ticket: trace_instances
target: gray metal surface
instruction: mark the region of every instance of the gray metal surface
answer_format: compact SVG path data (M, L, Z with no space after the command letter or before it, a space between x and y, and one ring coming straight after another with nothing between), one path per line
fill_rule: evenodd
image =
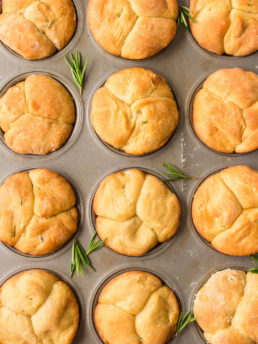
M64 83L72 93L80 109L80 96L72 84L72 78L62 56L78 48L82 53L83 57L88 56L89 60L85 89L83 95L83 104L82 125L78 124L76 134L64 148L56 153L41 158L20 156L9 151L1 141L0 148L0 182L9 175L19 170L41 167L52 169L68 178L79 194L83 208L81 225L78 231L78 238L86 248L94 231L92 219L91 208L92 196L99 182L108 174L119 169L134 167L141 167L159 173L163 171L162 163L168 161L172 162L192 176L203 178L214 171L229 166L240 164L247 164L254 168L258 168L258 152L238 156L218 154L205 147L196 137L191 128L189 108L190 101L195 89L205 77L220 68L236 66L258 72L258 53L243 58L219 57L202 50L187 31L181 27L175 39L169 47L154 57L140 61L131 61L115 57L105 52L96 44L91 35L86 22L86 11L88 1L76 0L79 17L79 26L74 38L65 49L52 57L39 61L27 61L14 55L1 45L0 52L0 92L9 81L25 73L38 72L48 72L54 75ZM176 182L172 185L180 200L182 208L181 225L176 235L160 249L143 257L134 258L121 255L105 248L92 254L91 259L98 272L89 271L83 278L75 276L70 281L69 272L71 249L71 242L58 252L47 257L37 258L26 257L16 253L0 244L0 283L15 272L30 268L44 268L55 272L71 284L77 293L81 304L81 324L74 344L95 344L101 342L95 334L91 318L95 294L103 281L115 272L129 268L147 269L163 277L177 292L184 310L191 307L194 295L199 285L211 272L226 267L236 267L249 268L253 264L249 257L240 258L227 256L215 251L200 239L192 225L190 208L193 191L201 180L183 182ZM142 157L128 157L112 152L97 139L90 125L89 118L90 102L95 90L102 84L109 75L120 69L139 66L151 69L166 78L176 97L180 112L180 120L177 130L167 145L155 153ZM176 339L176 343L185 344L203 343L194 325L190 326ZM188 1L180 1L180 4L188 5Z

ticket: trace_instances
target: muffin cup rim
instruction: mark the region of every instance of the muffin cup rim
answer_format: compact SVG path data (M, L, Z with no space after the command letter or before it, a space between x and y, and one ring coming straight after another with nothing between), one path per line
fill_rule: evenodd
M243 153L237 153L235 152L231 153L227 153L216 150L210 147L203 141L199 137L196 132L194 128L193 121L193 106L195 98L198 92L202 89L203 85L208 78L216 72L223 69L232 69L239 68L245 71L252 71L248 69L236 66L227 66L221 67L212 68L212 71L204 73L201 78L197 80L191 88L188 94L186 101L186 111L187 117L186 121L189 122L186 124L190 127L191 135L195 142L198 142L206 151L214 153L223 157L232 158L239 158L247 156L250 154L255 153L257 149L247 152Z
M56 173L65 179L72 188L74 192L76 200L74 207L76 207L78 213L78 217L77 228L75 232L68 241L65 242L63 246L56 250L50 253L42 255L33 255L26 253L21 252L14 247L4 243L0 239L0 244L7 250L16 254L26 259L34 259L35 261L42 260L48 260L56 257L62 254L67 251L70 246L71 246L74 239L83 228L84 224L84 218L85 212L83 202L83 198L81 194L74 185L74 183L70 181L70 178L66 176L66 173L61 173L55 169L46 168L38 167L29 167L25 168L21 168L14 171L10 173L6 176L0 180L0 188L7 179L16 174L24 172L28 172L37 169L44 169L52 171Z
M5 151L10 154L15 158L28 159L37 161L42 160L48 160L51 158L55 158L62 154L72 147L77 140L80 134L83 125L84 117L84 110L83 103L78 91L75 86L66 76L59 72L46 68L41 67L33 70L27 70L22 73L18 74L17 73L11 76L0 85L0 98L2 98L10 88L25 80L31 75L45 75L50 77L61 84L69 94L72 98L75 110L75 119L72 130L69 136L65 142L58 149L54 151L44 155L30 154L24 154L18 153L9 148L5 142L4 137L4 132L0 127L0 147L2 146Z
M209 55L219 60L220 59L225 61L227 60L233 62L242 62L247 58L250 56L254 55L257 51L247 55L239 56L225 54L225 53L221 55L215 53L201 46L195 37L192 32L191 25L189 25L190 30L188 32L189 38L190 36L191 44L203 55ZM189 0L189 6L187 7L190 7L190 1L192 1L193 0Z
M147 158L155 154L157 154L170 143L178 131L179 126L183 116L182 112L182 108L181 108L176 95L170 84L167 80L165 76L160 73L155 71L151 68L147 66L146 67L139 65L135 65L131 66L127 66L122 68L116 69L116 70L105 75L104 78L98 79L98 81L92 89L89 96L89 100L86 109L86 115L88 123L87 124L90 129L90 133L95 142L102 148L107 152L112 153L117 156L120 156L128 158L134 158L138 159L143 158ZM129 69L133 69L134 68L143 68L141 69L149 70L159 76L164 78L172 93L175 101L178 113L178 122L174 130L166 142L162 146L157 149L147 153L141 154L130 154L123 151L124 150L117 149L103 140L97 133L94 128L91 121L92 103L94 97L96 93L99 89L103 88L108 79L113 75L118 72Z
M118 268L114 269L110 272L105 274L105 276L101 278L101 280L97 282L92 292L90 298L88 312L88 317L90 325L90 328L99 344L104 344L104 342L101 338L96 328L95 323L94 316L96 307L98 303L98 299L100 294L103 289L111 280L120 275L127 272L132 271L140 271L147 272L151 274L160 279L162 283L170 289L174 294L178 302L179 312L185 311L185 306L184 299L182 295L181 291L177 283L174 279L169 277L169 281L165 274L164 270L161 272L157 270L157 268L141 266L141 267L136 263L135 267L125 265ZM175 343L180 335L176 336L175 335L165 344L170 344Z
M22 63L32 64L33 63L49 63L49 59L57 59L65 56L72 49L74 49L82 33L85 20L84 10L80 0L71 0L74 6L76 17L76 27L74 32L70 39L64 47L59 50L57 50L51 55L44 58L38 59L27 59L15 51L5 44L0 40L0 49L8 56ZM2 12L2 0L0 0L0 15Z
M225 265L221 265L213 268L208 272L204 275L202 273L202 277L198 279L194 288L192 288L190 298L189 296L188 302L189 308L194 315L193 309L194 311L194 303L197 295L200 290L208 281L214 274L227 270L239 270L248 273L248 268L245 267L227 263ZM195 337L197 337L205 344L207 344L207 341L204 336L204 332L196 320L193 326L192 325L192 330L194 333Z
M104 53L107 57L112 58L113 58L118 61L126 63L131 62L140 62L149 61L149 60L154 58L165 51L165 50L171 46L178 36L179 28L177 23L177 19L172 19L175 21L176 25L176 31L175 35L171 41L167 44L168 45L155 54L141 59L132 59L123 57L120 55L115 55L111 53L106 50L98 43L93 34L89 24L88 15L88 9L89 3L88 1L86 12L87 12L86 19L87 31L91 40L96 47L102 54ZM138 19L141 16L137 16Z
M77 329L71 344L75 342L76 338L78 335L79 331L82 326L83 312L83 308L84 304L82 295L80 294L79 290L72 281L72 280L67 278L63 273L57 272L49 268L38 267L34 267L34 264L33 267L29 267L29 266L17 268L8 273L4 278L4 276L0 277L0 291L2 287L8 280L17 275L24 272L34 270L40 270L45 271L57 277L57 278L68 286L72 292L75 298L76 302L78 306L78 310L79 316Z
M137 166L136 163L134 166L126 167L122 167L114 169L106 173L98 179L90 193L88 210L88 218L90 225L92 235L96 232L99 239L98 233L96 227L96 220L97 216L93 209L93 204L95 197L96 193L98 190L101 184L105 179L111 175L116 173L121 172L128 170L135 170L133 169L139 170L146 174L149 174L155 177L164 183L168 187L171 192L175 194L180 204L180 212L181 210L180 216L179 223L176 231L174 235L169 239L162 243L158 243L155 247L148 251L144 254L139 256L132 256L120 253L114 250L108 246L104 244L104 249L109 253L125 257L128 259L139 259L143 260L152 258L159 254L160 254L170 246L171 247L174 243L174 241L178 232L182 226L182 203L177 193L171 183L162 179L162 175L159 173L149 168Z
M246 257L249 255L243 256L236 256L227 254L220 251L213 247L211 243L207 240L199 233L194 224L192 213L192 208L194 197L196 193L199 188L206 180L212 176L220 173L220 172L229 168L240 166L247 166L253 169L256 169L246 164L234 164L236 165L220 167L219 169L208 171L205 175L198 179L198 183L193 187L190 193L189 202L188 201L187 211L189 215L190 225L190 229L194 236L206 246L213 250L215 252L225 256L226 257L233 257L238 258L242 257Z

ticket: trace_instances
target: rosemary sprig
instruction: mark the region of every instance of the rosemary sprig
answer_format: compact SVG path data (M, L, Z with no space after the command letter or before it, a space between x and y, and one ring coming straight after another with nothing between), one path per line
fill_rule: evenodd
M184 317L182 311L180 314L177 326L175 336L176 336L187 326L196 320L193 314L189 311L184 315Z
M191 21L195 22L195 20L191 14L193 11L188 8L185 6L179 6L179 10L177 23L178 27L179 28L182 23L189 32L190 30L189 31L188 17Z
M252 273L258 274L258 267L254 267L255 268L252 268L248 271Z
M164 167L170 172L168 173L164 173L163 171L162 175L166 177L166 181L186 180L194 180L195 178L187 176L174 165L168 162L166 163L164 163L163 166Z
M72 278L75 271L77 275L81 274L82 277L83 275L83 266L86 271L88 267L90 268L94 271L96 271L91 262L89 258L89 254L100 249L104 246L106 239L101 241L97 240L96 241L96 237L97 233L95 232L86 251L85 250L81 244L79 243L78 239L74 239L73 241L72 252L70 268L70 277Z
M84 82L84 78L88 61L88 57L86 57L86 59L82 67L81 68L82 63L81 62L81 55L79 51L77 49L76 51L76 55L75 59L72 53L70 53L70 59L65 56L66 57L64 57L67 64L71 70L73 77L74 80L78 86L80 90L80 94L82 94L83 86Z

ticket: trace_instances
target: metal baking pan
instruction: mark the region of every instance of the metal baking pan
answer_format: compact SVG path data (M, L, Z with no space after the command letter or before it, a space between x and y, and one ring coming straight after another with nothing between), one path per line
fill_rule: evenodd
M97 272L87 271L84 277L74 276L72 280L69 279L71 252L71 241L55 254L38 258L21 255L0 244L0 284L14 273L30 268L38 268L50 270L71 284L78 298L81 309L81 322L74 344L102 344L95 332L92 317L99 288L113 275L128 269L143 269L155 273L174 289L180 301L181 307L185 311L191 308L194 296L200 286L211 273L224 268L235 267L247 269L254 265L249 257L235 257L227 256L214 250L201 239L194 229L191 218L191 205L193 192L204 178L215 171L233 165L246 164L258 170L258 151L239 155L233 154L227 155L212 151L199 141L191 127L191 104L193 95L206 77L218 69L240 67L258 73L258 53L245 57L217 56L201 49L188 31L181 27L172 43L164 51L153 57L139 61L127 60L113 56L101 49L94 40L87 25L86 16L88 1L82 0L74 0L78 18L77 30L72 40L64 49L47 59L36 61L28 61L18 56L0 44L0 95L14 80L19 80L28 73L48 73L64 84L73 96L77 109L77 121L73 134L65 145L56 152L42 157L17 155L6 148L1 138L0 143L0 181L17 171L35 168L48 168L58 172L69 180L79 195L82 215L77 235L81 243L86 247L91 239L94 229L94 218L92 218L92 198L100 181L110 173L121 169L138 167L160 176L163 170L162 163L170 161L197 180L172 182L172 186L181 203L182 211L180 228L173 238L143 257L127 257L105 248L90 255ZM171 140L161 149L145 156L130 156L120 154L106 146L97 138L90 124L89 117L91 99L97 88L104 83L109 75L118 70L137 66L148 68L165 77L172 89L178 104L180 116L178 126ZM64 60L64 55L78 48L84 58L89 57L86 79L82 100L76 87L73 83L71 74ZM203 341L197 326L192 324L173 341L180 344L197 344ZM178 3L189 7L189 2L185 0Z

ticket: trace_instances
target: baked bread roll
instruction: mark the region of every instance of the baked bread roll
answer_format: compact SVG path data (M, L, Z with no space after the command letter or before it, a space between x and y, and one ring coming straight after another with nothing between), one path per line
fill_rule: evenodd
M106 344L167 344L175 332L179 316L179 308L177 300L172 290L165 286L159 278L149 273L142 271L130 271L119 275L106 284L100 294L94 316L95 325L98 333L102 340Z
M199 138L209 147L217 151L228 153L246 153L258 149L258 76L254 73L238 68L233 69L221 69L212 74L207 78L202 87L195 96L193 106L193 123L194 129Z
M75 106L70 94L58 81L46 75L37 74L28 76L24 81L18 83L14 86L9 88L7 92L0 99L0 127L4 133L4 139L7 146L16 153L23 154L30 154L45 155L58 149L65 143L71 134L75 120Z
M192 14L195 20L194 22L190 20L191 31L194 37L200 45L202 47L207 50L220 55L226 54L236 56L246 56L258 50L258 4L257 0L200 0L190 0L190 8L193 12Z
M106 143L129 154L136 155L142 155L156 150L163 146L169 139L176 128L178 121L178 111L177 106L170 88L164 78L148 70L141 68L131 68L120 70L109 77L103 87L99 88L93 97L91 111L91 123L98 136Z
M55 172L47 169L35 169L30 171L17 173L9 177L5 181L0 187L0 240L6 244L15 248L21 252L33 255L43 255L52 253L63 246L73 235L76 232L78 224L78 216L75 193L67 180Z
M155 55L169 45L169 44L175 37L177 26L176 22L178 14L177 0L90 0L88 8L88 20L89 26L94 38L101 47L110 53L128 59L143 59Z
M14 51L29 60L46 58L56 52L56 50L61 50L70 40L75 32L77 19L76 18L76 12L72 0L2 0L2 13L0 16L0 40Z
M79 321L79 309L77 301L70 287L53 274L43 270L27 270L11 277L0 287L0 332L1 344L21 344L25 343L32 344L41 344L45 343L60 344L71 344L77 332Z
M176 196L161 180L154 176L135 169L130 169L109 175L101 183L95 195L93 202L93 209L96 215L96 229L99 236L102 240L107 239L105 244L116 252L130 256L139 256L145 254L159 243L164 242L174 236L178 228L180 217L180 204Z
M207 178L199 187L194 196L192 206L192 216L195 227L202 237L212 244L214 248L223 253L228 255L239 256L249 255L258 252L258 171L254 170L247 166L235 166L223 170Z
M204 332L204 336L210 344L254 344L258 343L258 274L246 273L244 271L227 269L213 274L198 292L194 302L194 315L199 325Z

